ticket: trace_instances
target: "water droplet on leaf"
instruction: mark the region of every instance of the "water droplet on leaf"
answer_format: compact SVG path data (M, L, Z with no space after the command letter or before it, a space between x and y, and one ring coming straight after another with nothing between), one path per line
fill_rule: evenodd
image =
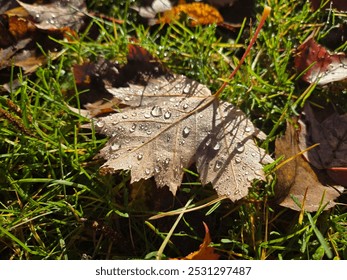
M221 147L220 143L218 142L213 146L213 150L218 151Z
M96 122L96 126L100 128L104 127L105 123L103 120L99 120Z
M169 119L171 116L171 112L167 111L166 113L165 111L164 117L165 119Z
M121 145L117 143L115 143L111 145L110 148L111 151L116 151L120 149Z
M214 167L214 171L216 171L220 170L223 165L223 162L221 160L217 160Z
M185 127L182 132L184 138L185 137L186 139L186 136L187 138L190 132L190 128L189 127Z
M238 144L237 142L236 148L237 152L242 153L245 149L245 145L244 147L243 143L239 142Z
M154 117L158 117L162 115L162 108L158 106L154 106L151 111L151 115Z

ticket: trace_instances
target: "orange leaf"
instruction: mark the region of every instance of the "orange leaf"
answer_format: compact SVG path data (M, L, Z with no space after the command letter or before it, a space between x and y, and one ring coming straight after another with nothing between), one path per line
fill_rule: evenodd
M215 23L221 23L225 21L217 9L207 4L203 3L192 3L190 4L181 4L174 7L170 10L164 12L160 18L158 19L158 23L169 23L174 20L179 20L182 14L186 14L189 17L191 26L203 25Z
M200 245L199 250L191 253L185 257L181 258L176 258L179 260L215 260L219 259L220 255L216 254L213 247L209 247L210 242L211 244L211 239L208 226L203 222L203 223L205 230L205 236L202 244Z

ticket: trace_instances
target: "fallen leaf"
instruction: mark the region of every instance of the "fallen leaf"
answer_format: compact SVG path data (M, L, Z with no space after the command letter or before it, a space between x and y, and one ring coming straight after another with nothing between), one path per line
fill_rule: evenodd
M194 3L186 3L186 1L178 1L178 5L174 6L173 1L167 0L141 0L139 6L133 6L132 8L138 12L140 16L149 20L149 24L153 25L160 22L165 23L170 23L174 19L180 19L180 13L184 13L193 19L192 25L216 23L223 25L222 22L226 21L226 22L234 24L241 24L245 18L251 18L254 12L255 2L254 0L211 0L199 1L199 3L188 1ZM161 14L162 14L158 21L157 16ZM230 28L231 25L225 27Z
M27 4L21 1L17 1L32 17L37 27L44 30L65 28L68 27L74 30L78 30L84 23L83 19L85 16L86 11L87 13L86 6L83 0L64 0L60 1L54 1L49 4L42 5L32 4Z
M291 123L287 122L287 128L284 136L277 139L275 145L276 157L278 158L284 156L284 160L289 160L283 165L276 170L277 179L276 190L275 188L277 202L282 206L295 210L300 211L300 207L295 203L292 197L293 196L303 205L305 210L310 212L318 210L321 206L325 206L324 211L334 206L335 204L334 200L340 196L344 188L340 186L335 186L327 183L327 178L318 170L313 170L309 163L306 161L300 153L301 152L298 143L298 132Z
M227 102L221 101L212 96L210 90L205 86L182 75L167 73L158 76L159 69L153 64L154 68L151 73L137 73L143 82L147 79L147 83L139 85L130 82L121 87L108 87L108 91L119 101L123 108L118 112L102 117L94 118L95 131L111 137L99 155L107 161L101 168L101 174L112 173L122 169L131 171L131 183L154 176L158 187L168 186L174 195L181 183L184 173L184 168L188 168L195 162L203 186L211 182L219 196L225 196L234 201L246 196L253 180L264 178L262 163L272 163L271 157L255 144L254 137L264 138L264 134L257 129L240 109ZM145 69L139 60L137 64L138 69ZM121 68L118 75L122 75Z
M210 24L214 23L219 24L224 22L223 18L217 9L207 4L201 3L193 3L189 4L184 4L178 5L169 10L162 13L158 18L157 23L170 23L175 20L179 20L184 14L188 17L190 25L193 26Z
M323 85L334 82L343 80L347 78L347 59L344 53L333 53L329 52L326 48L319 44L310 36L303 44L299 46L298 53L295 58L295 66L298 73L304 72L303 77L302 75L303 80L309 83L316 83L319 85Z
M300 127L299 142L299 146L302 151L319 142L319 146L304 153L306 158L315 168L322 169L332 169L331 172L332 176L341 176L345 179L347 175L343 175L344 170L347 169L347 114L340 115L335 112L323 119L323 118L318 119L312 108L309 104L306 104L299 120ZM347 181L344 181L343 185L347 187ZM322 112L317 113L321 116Z
M205 230L205 236L203 242L199 247L199 250L191 253L185 257L181 258L174 258L170 260L217 260L221 257L220 256L214 252L214 248L209 246L211 242L211 238L210 236L209 229L206 223L203 223Z

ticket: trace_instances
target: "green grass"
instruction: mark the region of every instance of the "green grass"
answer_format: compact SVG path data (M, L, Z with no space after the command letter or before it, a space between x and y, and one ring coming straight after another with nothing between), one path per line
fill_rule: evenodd
M226 32L213 25L190 28L184 22L149 28L139 23L127 1L106 1L88 1L91 8L125 20L124 24L114 25L94 20L101 33L96 41L89 39L87 34L80 34L80 40L61 43L65 51L61 57L40 68L31 76L18 75L22 86L10 93L2 93L0 97L0 259L147 259L183 256L197 249L204 235L202 221L208 224L216 252L226 259L347 259L347 216L344 196L336 207L326 212L298 213L273 204L275 176L269 171L267 182L255 182L247 198L236 203L217 199L211 186L201 187L193 168L186 173L183 183L175 198L166 189L158 190L151 179L130 185L130 174L123 172L102 177L97 171L101 163L93 158L108 140L94 132L80 128L87 120L69 110L67 104L78 106L76 89L71 71L71 65L101 57L125 63L127 47L131 37L138 37L139 44L155 55L173 71L196 79L215 92L233 69L255 28L241 30L237 41L221 39L220 34ZM293 68L293 57L296 47L307 38L323 17L322 13L312 13L307 4L297 1L269 0L265 3L272 8L272 13L244 64L222 94L222 98L240 106L258 126L269 135L263 146L272 155L274 151L274 139L283 133L286 119L297 114L305 101L315 95L323 96L321 102L332 100L337 103L344 98L343 94L336 99L335 94L318 89L307 90L307 86L299 83L297 74ZM259 20L263 3L258 2L256 12ZM163 215L158 219L148 219L157 214ZM75 96L68 98L66 92L74 92Z

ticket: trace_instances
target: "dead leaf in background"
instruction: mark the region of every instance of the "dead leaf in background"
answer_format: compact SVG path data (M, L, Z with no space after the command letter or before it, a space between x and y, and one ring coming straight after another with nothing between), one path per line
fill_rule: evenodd
M199 250L191 253L185 257L181 258L174 258L170 260L217 260L221 257L220 256L214 252L214 248L209 246L212 241L210 236L209 229L206 223L203 223L205 230L205 236L202 244L200 245Z
M326 169L328 170L332 168L332 175L336 178L338 171L343 178L337 182L347 187L347 181L342 181L347 177L343 173L344 171L347 175L347 167L347 114L341 115L335 112L325 118L317 119L317 114L314 113L312 107L306 103L299 121L300 126L299 143L300 150L304 150L314 144L319 143L319 146L315 147L304 154L307 160L315 167L319 169ZM321 116L323 112L319 112L319 116Z
M316 83L321 86L333 82L345 80L347 77L347 59L344 53L333 53L329 52L326 48L319 44L310 36L303 44L299 46L298 53L295 58L294 62L298 73L305 72L302 77L303 80L309 83Z
M284 136L276 140L275 147L276 157L278 158L284 155L284 160L292 159L276 170L277 179L276 192L276 196L278 203L282 206L290 208L294 210L301 211L300 207L294 202L291 196L296 197L301 204L304 205L304 209L309 212L316 211L322 206L326 205L325 210L329 209L335 205L334 200L340 196L344 187L325 184L327 178L323 178L324 174L319 174L319 171L314 171L307 161L300 154L299 156L300 150L298 143L298 131L296 131L293 124L287 122L287 128Z
M84 20L85 18L86 6L83 0L65 0L63 1L51 1L50 4L29 4L19 1L6 1L5 6L11 10L4 11L0 16L0 83L5 88L9 88L7 84L11 78L11 72L15 77L20 70L25 74L33 73L38 67L46 63L48 59L53 60L60 56L62 46L50 38L61 40L65 39L70 40L76 35L76 31L86 24ZM8 69L15 66L13 72ZM16 84L15 80L11 86Z
M193 3L189 4L182 4L174 7L170 10L165 12L158 17L157 23L169 23L175 20L179 20L182 16L182 15L186 15L188 17L190 25L193 26L210 24L214 23L219 24L224 22L223 18L217 9L207 4L201 3Z
M100 156L107 161L101 168L102 173L113 173L121 169L131 171L131 182L154 177L158 187L168 186L174 195L181 184L184 173L184 168L188 168L195 162L203 185L211 183L219 196L225 196L234 201L246 196L253 180L264 178L262 163L270 163L273 159L254 143L254 137L265 137L262 133L255 128L251 122L241 110L229 103L218 100L212 96L210 90L205 86L184 76L168 73L158 74L159 68L153 64L152 73L137 73L137 80L145 81L147 76L146 84L134 84L130 82L121 87L109 87L108 90L124 107L116 113L94 119L96 131L111 138L100 152ZM139 61L136 65L139 69L144 68ZM118 75L122 75L121 68Z
M86 6L84 0L62 0L58 1L54 1L49 4L38 5L36 4L27 4L20 1L16 1L31 15L37 28L44 30L65 28L68 27L74 30L78 30L84 24L83 19L87 11Z

